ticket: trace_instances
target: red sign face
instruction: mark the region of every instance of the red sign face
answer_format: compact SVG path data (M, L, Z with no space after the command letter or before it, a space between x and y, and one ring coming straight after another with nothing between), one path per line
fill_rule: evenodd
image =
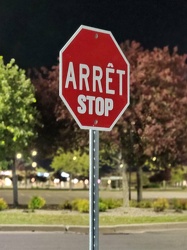
M125 110L129 104L129 64L123 53L119 47L111 32L85 26L80 26L80 27L62 49L60 52L60 74L59 95L78 124L80 128L87 129L101 130L110 131Z

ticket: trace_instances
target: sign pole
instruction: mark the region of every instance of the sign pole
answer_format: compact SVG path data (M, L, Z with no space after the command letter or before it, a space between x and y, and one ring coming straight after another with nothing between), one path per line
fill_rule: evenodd
M95 28L81 25L60 51L59 57L60 61L59 68L59 95L62 100L81 129L89 129L89 152L90 156L89 173L89 221L90 225L89 232L89 250L99 250L99 190L98 186L99 170L99 131L110 131L122 115L128 106L130 101L129 91L130 93L130 65L120 47L110 31ZM91 51L94 53L89 53Z
M99 250L99 198L99 190L98 186L99 170L99 131L94 130L90 129L89 132L89 150L90 156L89 177L89 221L90 225L89 230L89 250Z

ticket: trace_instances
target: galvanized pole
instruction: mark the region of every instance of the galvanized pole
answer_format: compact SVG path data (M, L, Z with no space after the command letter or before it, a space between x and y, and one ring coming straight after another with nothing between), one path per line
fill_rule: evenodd
M89 150L90 156L89 177L89 219L90 223L89 234L89 250L99 250L99 205L98 207L99 201L99 191L98 187L99 169L99 131L94 130L90 129L89 132Z
M18 206L18 185L17 187L18 181L18 177L16 173L17 161L16 159L13 160L12 171L12 175L13 191L13 206L16 207Z

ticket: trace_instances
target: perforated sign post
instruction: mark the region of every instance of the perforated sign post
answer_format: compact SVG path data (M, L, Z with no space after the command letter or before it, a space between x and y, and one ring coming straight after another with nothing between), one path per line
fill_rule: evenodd
M110 131L126 109L129 104L129 63L118 45L111 32L86 26L80 26L79 28L60 51L60 64L59 69L60 73L59 80L59 94L61 98L81 129L89 129L90 139L90 154L89 183L90 219L89 250L99 250L99 241L98 198L99 158L99 130L104 131Z

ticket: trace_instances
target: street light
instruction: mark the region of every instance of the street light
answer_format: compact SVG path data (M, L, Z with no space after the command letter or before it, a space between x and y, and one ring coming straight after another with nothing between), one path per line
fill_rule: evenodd
M32 162L32 167L35 168L37 167L37 162Z
M32 156L36 156L37 155L37 151L35 150L34 149L31 153Z
M17 153L16 155L16 159L21 159L22 158L22 154L21 153Z
M74 162L77 158L75 155L73 158Z
M33 158L34 157L37 155L37 151L36 150L32 150L31 154ZM37 162L33 161L35 162L31 162L33 163L31 164L33 168L36 168L37 166Z
M121 168L123 168L123 164L121 162L120 167Z

